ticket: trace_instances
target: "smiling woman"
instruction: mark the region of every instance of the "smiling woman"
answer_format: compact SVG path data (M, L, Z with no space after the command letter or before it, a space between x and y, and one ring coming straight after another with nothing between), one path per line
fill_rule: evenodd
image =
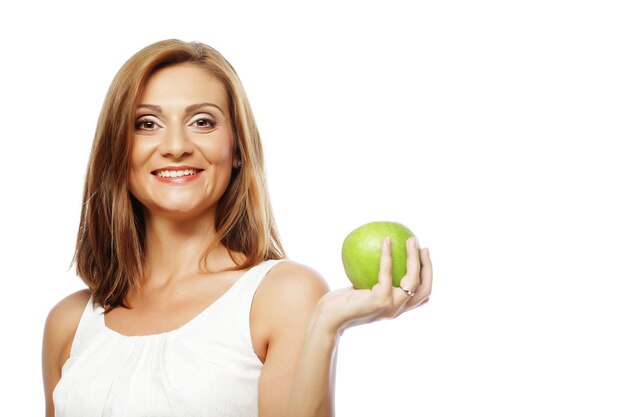
M87 172L75 258L77 272L88 288L65 297L49 313L43 337L43 372L47 416L230 416L325 417L332 416L337 343L345 328L396 316L425 302L431 290L432 270L427 250L420 253L412 240L407 241L407 273L400 283L411 292L392 287L390 246L383 244L379 282L370 291L350 287L330 292L325 280L315 270L285 259L267 194L261 142L247 98L234 69L217 51L201 43L166 40L148 46L129 59L116 75L106 97L98 123Z
M211 72L191 64L180 64L161 69L150 77L137 109L134 133L132 139L131 168L129 178L129 191L147 210L148 215L167 215L172 212L179 218L197 218L208 225L214 224L216 204L224 193L231 179L232 173L236 176L239 158L228 111L228 96L221 82ZM163 166L162 159L168 155L179 164Z

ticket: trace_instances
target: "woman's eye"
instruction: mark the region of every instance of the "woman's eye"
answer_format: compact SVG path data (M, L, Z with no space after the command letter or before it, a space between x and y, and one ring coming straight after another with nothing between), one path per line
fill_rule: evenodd
M145 119L140 119L135 122L135 130L154 130L157 126L155 122L151 120Z
M198 118L192 122L192 126L194 124L198 127L214 127L216 123L212 120L208 118Z

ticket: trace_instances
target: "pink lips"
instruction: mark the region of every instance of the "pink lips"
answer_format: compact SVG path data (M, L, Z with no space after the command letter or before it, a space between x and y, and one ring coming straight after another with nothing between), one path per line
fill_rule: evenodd
M165 167L152 171L152 174L156 180L165 184L170 184L174 185L179 184L186 184L196 180L201 175L204 170L194 167L186 165L179 166L169 166ZM194 174L190 175L184 175L181 177L160 177L155 173L166 170L169 171L182 171L186 169L193 169L199 171Z

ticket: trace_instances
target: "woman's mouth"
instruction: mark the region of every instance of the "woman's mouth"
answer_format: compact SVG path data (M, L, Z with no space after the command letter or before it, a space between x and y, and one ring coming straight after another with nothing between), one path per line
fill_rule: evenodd
M153 172L152 175L160 182L170 184L185 184L195 180L199 177L204 170L200 169L185 169L176 171L170 170L162 170Z
M190 175L195 175L202 170L196 169L188 169L176 170L172 170L162 169L164 170L155 171L154 173L157 177L166 178L171 178L184 177Z

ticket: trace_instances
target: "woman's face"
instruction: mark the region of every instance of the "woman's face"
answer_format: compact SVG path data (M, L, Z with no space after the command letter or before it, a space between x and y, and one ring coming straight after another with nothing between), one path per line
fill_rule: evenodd
M216 205L226 189L236 162L233 155L234 141L228 109L227 93L221 82L207 70L190 64L179 64L158 70L149 78L136 110L134 134L132 138L131 167L129 181L130 191L144 206L150 214L157 214L172 217L192 217L201 215ZM180 172L185 165L200 170L194 175L188 175L190 171ZM182 174L186 176L171 177Z

